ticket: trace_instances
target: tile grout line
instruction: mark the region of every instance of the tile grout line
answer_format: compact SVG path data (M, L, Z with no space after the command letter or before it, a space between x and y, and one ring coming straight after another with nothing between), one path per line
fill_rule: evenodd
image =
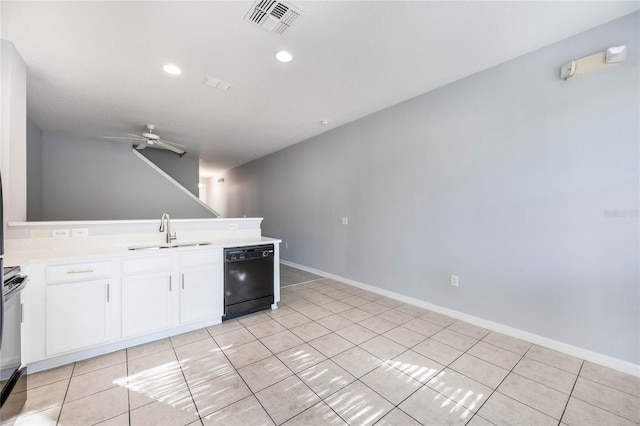
M580 378L580 374L584 365L584 361L583 361L577 374L568 398L562 413L560 417L559 425L561 424L563 419L566 412L566 410L571 399L576 385L579 378Z
M60 407L60 412L56 421L56 425L59 425L65 403L66 398L68 393L71 381L73 377L73 373L75 370L77 362L76 364L74 361L73 366L67 387L66 391L65 389L65 394L62 400L61 409Z
M235 366L228 358L224 352L224 350L218 345L213 336L211 337L227 359L234 370L234 371L240 378L251 393L251 394L260 405L264 411L269 417L273 423L277 425L270 413L266 409L260 400L256 395L256 392L253 391L239 371ZM281 362L277 356L249 330L242 323L238 321L242 328L248 332L268 350L272 355ZM248 396L225 406L211 413L213 414L232 405L237 402L241 401L249 397ZM267 388L283 381L292 376L289 376L272 384L264 389L268 389ZM267 358L259 360L242 367L243 368L252 365ZM294 375L296 374L284 363L282 364ZM231 331L237 331L237 329ZM201 417L201 422L203 422ZM189 386L188 384L187 382L187 386ZM259 392L263 389L261 389ZM255 323L258 324L260 323ZM216 378L212 379L213 380Z
M424 426L424 424L416 419L414 417L407 413L398 406L396 406L379 419L371 426L374 426L378 424L384 420L392 412L396 409L414 421L418 424Z
M359 382L376 394L394 406L392 409L379 419L376 421L376 425L379 422L396 408L417 422L421 424L421 423L405 412L399 408L399 405L410 397L417 392L426 385L410 376L405 373L389 363L390 360L382 361L382 364L377 366L363 374L362 376L358 377L354 380ZM397 404L394 403L378 393L377 391L369 386L364 382L360 379L365 376L369 374L377 369L383 365L387 365L397 371L401 374L421 384L420 386L401 401ZM430 337L426 337L415 345L408 347L392 340L382 334L378 333L377 336L371 338L359 343L354 346L368 353L378 359L377 355L374 354L362 347L361 345L380 336L384 337L389 340L405 348L405 351L399 353L396 357L406 353L413 347L421 343ZM402 324L393 323L397 326L392 329L385 332L386 333L390 331L394 330L402 326ZM389 310L382 313L385 313L396 308L392 308ZM375 314L371 317L378 317L380 316ZM368 318L361 321L360 322L368 321ZM354 324L362 325L359 322ZM412 317L415 319L418 317ZM374 332L376 331L370 330ZM412 330L406 329L412 331Z
M201 424L205 424L204 423L200 410L197 405L192 391L183 369L182 364L175 349L176 348L170 338L169 339L170 344L171 342L171 346L177 361L180 368L181 373L184 380L192 402L197 414L199 420ZM215 341L208 331L205 326L205 329L214 343L219 349L219 345ZM194 386L207 382L205 381L198 383L194 383ZM195 341L186 344L188 344L200 341L199 339ZM215 378L210 379L215 381ZM184 346L183 344L179 346ZM200 339L205 340L207 339Z
M555 420L558 420L558 424L562 423L561 422L561 420L562 416L560 419L556 419L550 415L536 408L529 405L510 396L498 391L499 384L498 386L493 393L497 392L504 396L513 400L527 407ZM542 383L540 383L534 380L527 377L521 375L516 372L514 372L515 367L515 365L503 380L502 380L500 384L506 380L506 379L509 375L514 374L525 378L525 379L533 381L535 383L539 384L548 388L554 390L556 389L554 389ZM526 357L526 354L536 345L532 345L526 353L522 356L520 361L518 363L524 358ZM565 395L568 395L563 392L558 391L557 390L556 391L561 393ZM567 399L570 399L570 395L569 393L569 398Z
M319 401L325 404L330 409L341 419L346 423L348 423L345 419L336 412L325 400L329 397L340 391L354 382L358 379L354 377L355 380L336 391L328 395L324 398L317 394L317 392L304 382L301 377L298 376L298 373L293 372L287 365L283 363L293 374L297 379L311 390L316 397L318 397ZM313 405L289 418L281 423L279 424L283 424L292 419L309 410L318 404L318 403L313 404ZM330 360L330 358L326 358L326 359L305 369L300 371L301 373L307 370L316 366L325 361ZM337 365L333 360L332 362Z
M293 377L297 378L304 385L316 396L317 396L320 402L324 402L324 399L320 397L317 393L298 376L298 373L294 372L291 368L280 359L277 354L270 350L272 349L267 348L273 357L274 356L279 361L288 369L292 376L288 376L270 385L263 389L261 389L257 392L260 392L266 389L279 383L281 383L290 378ZM305 409L291 417L280 423L276 423L269 413L260 400L251 389L248 384L247 386L262 408L267 414L273 423L277 425L280 425L285 423L317 405L317 403L312 405L312 406ZM299 345L295 346L292 348L286 349L281 352L285 352L291 349L293 349L309 343L303 339L299 336L291 331L291 329L278 322L281 325L286 328L286 331L288 331L299 338L304 342ZM299 372L307 371L308 369L314 367L322 362L326 361L324 360L320 361L320 362L310 366ZM325 403L336 415L342 419L342 417L337 413L325 401ZM248 331L264 346L267 347L260 341L261 340L254 335L249 329ZM238 372L238 374L244 382L244 378ZM311 321L315 323L315 320L311 320ZM305 314L299 313L303 316ZM296 308L290 308L294 310ZM268 335L264 337L269 337ZM308 345L312 347L314 346ZM330 358L326 358L327 360ZM272 319L275 320L275 318ZM307 324L309 323L304 323ZM303 325L305 324L300 324ZM255 361L258 362L260 361ZM251 365L253 364L248 364Z
M631 397L638 399L640 403L640 396L635 395L620 389L608 385L586 377L578 375L577 377L581 378L588 381L599 385L618 392L623 393ZM580 370L581 371L582 370L582 366Z
M471 419L477 415L482 418L484 419L483 417L479 415L479 413L482 408L497 391L499 387L513 371L520 361L525 357L526 353L520 356L520 358L517 363L514 364L514 365L500 382L492 391L482 404L480 405L474 413L474 416L473 416L468 420L471 421ZM472 357L474 355L468 354ZM476 345L473 345L470 349ZM487 387L491 388L488 386L487 386ZM478 343L480 342L479 340ZM461 374L463 373L458 373ZM525 405L527 404L522 404ZM529 407L532 408L534 407Z
M607 408L602 407L591 403L580 398L573 396L573 392L577 383L578 379L583 378L581 379L586 380L608 388L614 390L618 390L605 385L604 385L584 377L580 377L578 374L570 395L569 399L573 398L582 402L589 405L607 412L621 418L629 421L632 423L637 424L637 422L624 416L624 415L611 411ZM626 394L633 397L640 401L640 397L635 397L637 396L630 394ZM580 370L582 370L582 366Z
M244 329L251 334L254 338L254 340L250 342L244 343L246 344L251 343L255 341L260 342L271 354L269 357L260 359L249 364L245 365L240 368L244 368L255 364L268 358L272 356L276 357L279 361L279 359L276 354L272 352L269 348L265 346L263 342L258 338L245 326L241 323L239 321L239 325L240 323L242 329ZM215 341L215 337L211 335L210 331L209 334L216 344L218 346L229 363L234 370L235 373L241 378L243 382L247 387L253 396L255 397L255 393L249 386L244 379L239 373L239 369L235 367L235 365L230 361L222 348ZM229 404L215 411L214 412L214 413L223 409L239 401L236 401L234 402ZM236 331L237 331L241 328L237 328L226 333L222 333L218 335L216 336L218 336ZM276 382L269 386L273 386L273 385L281 382L292 376L289 376L285 378ZM197 384L205 383L211 380L215 380L217 377L210 379L199 383ZM295 375L296 374L292 371L291 371L287 365L283 363L283 365L289 369L293 375ZM267 320L256 323L257 324L268 321L269 320ZM256 396L256 398L262 407L262 402L261 404L259 400ZM249 397L246 397L239 400L240 401L241 400ZM266 336L264 337L268 337L270 336ZM237 346L241 346L243 345L239 345ZM187 386L189 386L188 384L187 382ZM262 388L260 391L263 390ZM251 324L254 325L256 324ZM266 413L266 408L265 411Z
M131 424L131 393L130 388L131 387L127 386L127 399L128 413L127 411L128 419L128 425L130 426ZM125 349L126 375L127 373L127 384L129 381L129 358L128 351L129 350Z
M226 355L224 351L216 341L215 338L207 328L209 327L205 328L213 341L220 350L225 358L229 363L234 370L234 371L240 378L250 391L252 396L257 400L254 393L245 381L233 364ZM249 396L246 397L225 406L218 409L210 414L213 414L232 405L237 402L241 401L249 397ZM230 332L238 330L242 328L247 329L244 325L238 321L238 324L240 324L241 328L237 328L233 330L226 332ZM211 380L214 380L222 376L218 376L211 379L203 381L198 383L198 385L205 383ZM200 416L200 420L204 425L204 421L202 420L202 416ZM189 383L187 381L187 387L190 389ZM217 335L225 334L226 333L222 333ZM260 403L259 399L257 403ZM194 404L195 406L195 399ZM186 376L185 379L186 382ZM238 320L233 320L236 321ZM197 410L197 405L196 408ZM198 412L199 414L199 409Z
M306 281L295 283L287 284L283 286L281 285L280 289L294 287L300 285L306 284L322 280L323 278L317 278L319 279L314 279ZM296 292L293 290L292 290L292 291Z
M298 375L298 374L303 372L310 368L314 367L323 362L327 360L328 360L337 365L341 368L340 365L335 363L335 361L332 361L332 358L355 347L359 347L359 345L357 345L333 331L329 331L331 332L324 335L325 336L329 334L335 334L340 337L341 337L346 340L350 343L355 345L351 347L335 354L331 357L327 357L326 355L319 351L325 358L325 359L306 368L302 370L298 373L294 372L289 366L283 363L284 366L288 368L293 375L285 378L279 381L272 384L266 388L265 389L281 382L288 379L289 378L294 376L304 384L318 397L320 401L325 403L334 413L344 421L346 420L341 416L330 406L325 402L327 398L342 390L345 387L356 382L356 381L361 383L363 385L368 388L377 395L378 395L385 400L392 404L396 409L396 405L389 401L383 396L381 395L373 389L371 388L363 382L358 377L354 377L354 381L346 385L342 388L328 395L324 398L320 397L314 390L307 385L302 380ZM303 343L299 345L293 347L282 352L307 344L316 350L319 350L309 343L311 341L304 341L303 339ZM316 405L315 403L313 406L309 407L301 412L286 420L284 422L288 421L297 416L303 412L306 411ZM362 377L367 374L379 367L379 366L374 367L374 368L362 375ZM381 336L381 334L377 334L376 336L361 343L365 343L365 342L373 339L379 336ZM377 358L377 356L376 356L363 348L359 348L361 349ZM301 312L298 311L294 308L290 308L292 309L304 316L305 315ZM258 341L260 341L251 331L247 329L257 340ZM272 352L270 351L272 355L279 359L282 362L278 356ZM247 365L252 365L262 360L259 360ZM317 323L314 319L310 319L312 323ZM406 351L410 350L405 347L406 350L401 353L403 353L408 352ZM257 401L262 405L262 404L256 396ZM286 328L288 329L286 330L291 332L291 328ZM335 315L339 315L339 313L332 313ZM383 361L383 365L387 362ZM322 336L317 337L319 338L324 337ZM420 388L416 389L416 391L422 387L422 385ZM301 324L304 325L309 323L304 323L306 324ZM244 326L246 330L246 326L242 325ZM312 339L310 340L314 340L316 339ZM251 392L255 395L255 393ZM245 365L243 368L246 367ZM403 372L400 373L404 374ZM393 327L396 328L398 327ZM399 345L402 346L404 345ZM263 390L262 388L261 391ZM264 410L264 405L263 408ZM378 421L380 420L379 418Z
M467 351L464 351L457 357L448 364L435 375L431 379L435 377L443 371L448 368L457 373L481 385L491 389L491 387L484 384L450 367L452 364L468 352L472 348L478 344L482 340L477 340L475 344L470 347ZM495 391L495 389L477 409L478 410L474 411L458 403L454 400L441 393L437 390L430 387L425 383L424 387L425 386L437 393L441 395L445 398L466 409L472 412L473 414L469 419L469 421L476 416L479 411L486 402ZM439 342L445 345L453 347L445 343ZM474 355L468 354L472 357ZM436 363L438 361L432 360ZM427 357L425 358L432 359Z

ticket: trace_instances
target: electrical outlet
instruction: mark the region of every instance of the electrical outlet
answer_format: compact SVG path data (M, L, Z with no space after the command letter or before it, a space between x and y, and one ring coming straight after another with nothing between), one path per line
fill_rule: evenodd
M49 230L43 229L44 230L40 230L34 229L36 230L30 230L30 238L34 239L39 238L49 238L50 234Z
M71 237L86 237L89 235L89 231L88 228L77 228L71 230Z
M229 225L228 223L228 229L231 230L236 230L238 227L238 225L234 223L230 223Z
M342 225L348 225L348 217L342 217Z
M456 287L458 287L459 279L457 275L451 275L450 280L450 285Z
M70 236L70 233L68 229L54 229L56 230L52 230L52 237L55 238L65 238Z

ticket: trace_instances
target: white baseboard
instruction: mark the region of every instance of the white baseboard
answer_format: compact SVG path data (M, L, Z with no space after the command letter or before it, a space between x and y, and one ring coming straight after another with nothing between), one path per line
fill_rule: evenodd
M502 324L430 303L425 301L386 290L303 265L281 259L280 263L328 278L343 282L368 291L439 313L497 332L576 357L635 376L640 378L640 365L629 362L552 339Z
M92 348L77 351L33 362L27 364L28 373L31 374L79 361L120 350L147 343L160 339L174 336L180 334L215 325L222 323L220 317L215 317L160 331L146 335L125 339Z

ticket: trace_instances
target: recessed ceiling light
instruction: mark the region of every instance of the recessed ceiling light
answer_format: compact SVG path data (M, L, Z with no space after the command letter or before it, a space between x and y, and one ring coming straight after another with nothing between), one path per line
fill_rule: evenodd
M163 70L168 73L174 75L180 75L182 70L175 65L173 64L167 64L163 66Z
M281 62L286 63L291 62L293 58L292 54L286 51L279 51L275 53L275 55L276 59Z

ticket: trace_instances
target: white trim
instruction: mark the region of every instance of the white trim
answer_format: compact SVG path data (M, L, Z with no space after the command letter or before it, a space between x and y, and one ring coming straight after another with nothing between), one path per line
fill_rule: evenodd
M430 303L425 301L376 287L323 271L281 259L280 263L312 273L343 282L368 291L439 313L497 332L567 354L638 377L640 377L640 365L629 362L552 339L502 324Z
M146 335L130 338L82 350L76 351L30 363L27 366L29 374L31 374L101 355L147 343L160 339L174 336L199 329L216 325L221 323L221 317L214 317L170 328Z
M165 172L150 160L144 156L136 149L132 149L132 151L137 157L141 159L160 174L172 183L178 188L190 197L196 202L219 218L220 214L204 203L196 196Z

